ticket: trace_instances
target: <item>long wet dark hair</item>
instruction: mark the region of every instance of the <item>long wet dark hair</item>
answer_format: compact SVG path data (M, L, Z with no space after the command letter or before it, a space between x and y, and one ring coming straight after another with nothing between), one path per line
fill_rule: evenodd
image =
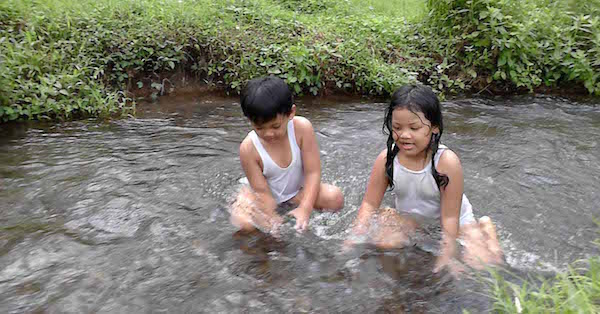
M387 155L385 169L389 188L394 189L393 176L393 161L400 149L395 143L393 138L392 119L392 113L395 109L400 108L407 109L414 113L422 112L425 118L431 122L431 128L436 127L440 128L438 134L433 133L427 149L431 151L432 174L436 182L437 186L441 189L448 185L449 179L447 175L438 172L435 166L434 157L438 150L441 136L443 132L443 125L440 101L430 87L419 85L407 85L400 88L393 93L392 98L386 110L382 129L383 133L388 135L387 144Z

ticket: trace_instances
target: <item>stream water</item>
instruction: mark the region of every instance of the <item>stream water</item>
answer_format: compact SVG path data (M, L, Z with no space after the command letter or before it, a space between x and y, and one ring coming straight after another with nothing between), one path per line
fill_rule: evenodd
M234 97L165 97L155 103L139 104L137 118L113 120L89 120L49 124L39 123L0 126L0 313L41 312L55 313L240 312L430 312L459 313L464 308L476 313L490 308L484 285L468 276L456 281L446 274L432 275L435 241L422 236L423 241L405 249L382 251L363 245L344 252L341 247L362 198L373 162L386 143L381 130L384 105L355 99L330 100L306 99L298 102L299 114L310 119L317 133L321 153L322 181L340 186L345 195L345 208L339 213L313 213L309 232L297 234L288 226L278 240L263 234L240 235L229 222L228 205L243 175L238 158L238 145L250 129ZM600 106L592 101L572 101L560 98L526 96L494 99L464 99L444 103L445 131L441 141L460 155L465 175L465 191L474 207L476 216L488 215L495 221L510 270L526 273L563 270L569 263L600 252L593 243L599 229L592 219L599 218L600 153ZM392 205L392 197L387 192L383 204ZM436 228L425 231L436 238Z

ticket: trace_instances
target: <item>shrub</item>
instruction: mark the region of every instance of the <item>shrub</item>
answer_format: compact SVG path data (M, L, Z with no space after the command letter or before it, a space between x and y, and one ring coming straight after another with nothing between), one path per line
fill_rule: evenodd
M525 87L531 90L542 84L552 87L575 83L584 85L590 93L600 95L600 18L596 15L583 15L582 11L597 11L600 7L597 1L588 3L541 0L518 1L510 0L429 0L428 4L432 10L426 25L436 38L434 49L441 49L459 69L465 69L471 77L483 76L488 84L493 81L508 82L517 87Z

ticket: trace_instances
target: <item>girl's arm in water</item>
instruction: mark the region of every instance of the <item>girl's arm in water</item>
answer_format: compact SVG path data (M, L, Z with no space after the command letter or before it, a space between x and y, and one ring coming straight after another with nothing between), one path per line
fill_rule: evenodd
M363 234L367 232L369 225L369 221L372 215L377 211L381 204L383 197L388 185L388 180L385 174L385 166L387 155L387 149L384 149L378 156L374 164L363 200L359 209L357 217L354 223L353 232L355 234Z
M440 189L441 199L441 210L442 242L440 246L441 250L441 254L438 258L434 271L437 272L450 263L452 258L456 256L456 241L458 234L459 228L460 210L462 201L464 182L462 166L458 157L453 151L446 150L442 155L437 166L438 172L448 176L448 184Z
M260 157L249 137L248 137L241 143L239 152L241 164L251 187L257 198L258 204L261 210L270 215L275 214L275 210L278 205L272 195L265 177L262 172Z

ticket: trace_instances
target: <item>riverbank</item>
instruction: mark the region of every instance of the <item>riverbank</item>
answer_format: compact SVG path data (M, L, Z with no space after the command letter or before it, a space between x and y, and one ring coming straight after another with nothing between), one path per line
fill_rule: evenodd
M70 119L82 116L130 113L133 97L141 95L157 97L181 86L190 80L236 94L251 77L270 74L284 78L297 95L339 93L358 95L385 96L402 84L418 82L430 85L440 92L516 93L550 89L600 94L600 47L598 15L581 15L598 11L598 1L581 4L571 1L548 5L542 0L519 1L472 1L467 8L456 0L443 5L433 1L421 2L421 9L411 0L395 0L407 4L395 12L377 1L364 1L372 5L356 5L361 1L231 0L208 1L202 0L80 1L66 0L22 1L8 0L0 4L0 119L4 121L20 119Z
M545 278L541 276L534 278L515 278L514 274L492 271L490 278L485 280L489 286L494 303L493 310L500 313L598 313L600 309L600 258L596 256L572 265L566 272L556 274L553 278ZM519 285L513 282L520 282Z

